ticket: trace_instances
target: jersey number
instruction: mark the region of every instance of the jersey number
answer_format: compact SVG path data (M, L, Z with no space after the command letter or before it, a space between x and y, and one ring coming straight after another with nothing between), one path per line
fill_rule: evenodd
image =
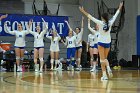
M107 25L104 25L103 30L107 30Z
M72 41L69 41L69 44L72 44Z
M19 35L19 37L22 37L22 35Z

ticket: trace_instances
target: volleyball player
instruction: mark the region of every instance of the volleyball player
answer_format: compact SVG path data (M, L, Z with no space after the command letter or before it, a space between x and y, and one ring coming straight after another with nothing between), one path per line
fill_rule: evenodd
M46 37L51 40L50 50L51 60L51 69L49 70L56 70L57 66L58 63L59 65L59 59L58 61L59 55L59 50L60 52L59 46L59 42L61 38L59 34L58 34L56 29L53 27L52 32L52 36L49 36L49 32L48 31ZM54 60L55 62L55 67L54 64Z
M67 46L67 67L68 65L67 70L74 70L75 61L74 56L75 58L76 46L76 37L77 36L73 35L73 32L68 22L69 21L65 21L67 24L69 28L68 36L66 37L66 41L65 42L61 41Z
M93 34L89 34L88 37L88 44L86 45L91 46L89 48L90 56L91 70L89 71L94 72L96 72L96 66L98 58L98 43L97 45L98 41L98 37L99 35L98 28L97 24L95 29L93 28L91 28L90 23L90 19L88 19L88 28L92 33Z
M73 32L76 37L76 62L77 66L76 70L81 70L81 59L82 47L82 43L83 29L83 25L84 17L82 16L81 28L77 27L76 27L74 32L73 30Z
M12 31L10 31L6 23L4 24L5 28L5 32L10 34L15 35L16 38L14 46L15 48L16 59L17 67L17 72L22 72L22 63L24 59L24 53L25 49L24 49L26 45L25 42L25 37L28 33L29 35L29 32L25 30L24 31L21 23L17 23L19 24L17 26L18 30Z
M115 14L111 20L109 20L108 15L107 13L102 14L101 19L102 20L99 20L95 18L88 13L81 7L79 7L80 11L84 14L90 19L98 25L99 25L99 32L100 34L98 38L98 47L100 58L101 65L102 71L102 75L101 80L107 80L108 78L106 72L106 68L107 66L107 71L110 77L112 77L112 72L109 66L109 63L107 59L110 48L111 38L110 32L113 24L117 17L123 5L123 2L121 2L118 9Z
M44 25L45 23L45 28L44 28L42 32L40 26L41 25L37 25L36 30L36 32L31 31L30 28L33 22L31 19L29 22L29 26L28 30L30 33L31 34L34 36L34 57L35 71L38 72L39 64L38 66L37 61L38 57L40 61L40 68L39 72L43 72L44 58L44 41L43 43L44 36L46 33L48 29L48 24L47 26L45 22Z

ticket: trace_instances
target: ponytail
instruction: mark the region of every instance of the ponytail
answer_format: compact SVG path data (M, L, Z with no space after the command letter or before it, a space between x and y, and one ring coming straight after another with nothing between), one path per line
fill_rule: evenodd
M107 19L106 26L105 32L107 32L109 29L109 23Z
M103 30L105 30L106 33L109 29L109 21L108 14L107 13L103 13L102 16L102 17L105 21L105 27L104 25Z

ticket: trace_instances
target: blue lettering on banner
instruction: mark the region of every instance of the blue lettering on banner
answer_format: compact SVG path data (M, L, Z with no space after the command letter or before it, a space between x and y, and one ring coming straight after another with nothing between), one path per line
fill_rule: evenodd
M32 19L33 19L33 23L31 27L32 27L32 31L36 31L36 26L39 25L40 25L41 29L42 31L44 27L45 29L45 25L43 21L42 20L43 17L46 22L47 25L48 23L48 28L49 28L48 30L52 29L52 26L56 26L55 27L57 31L60 36L67 36L68 34L68 27L66 23L63 21L68 20L68 17L66 16L47 16L33 15L29 15L13 14L9 14L7 18L6 18L1 21L0 22L0 36L12 36L9 34L5 33L4 28L5 30L4 25L4 23L7 23L7 27L8 26L10 31L17 30L17 26L19 22L22 24L23 30L27 30L29 20ZM4 14L0 14L0 16L2 15Z

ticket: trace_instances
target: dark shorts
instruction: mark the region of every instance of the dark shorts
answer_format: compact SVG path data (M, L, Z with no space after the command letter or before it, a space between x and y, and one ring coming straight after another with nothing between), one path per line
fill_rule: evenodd
M38 50L41 48L45 48L43 47L33 47Z
M105 48L110 48L110 43L104 43L98 42L98 46L99 45Z
M98 44L94 44L94 46L90 46L90 48L98 48Z
M76 46L76 50L78 50L83 47L81 46L77 47Z
M94 47L92 48L98 48L98 44L94 44Z
M22 47L14 46L14 48L24 49L26 47Z

